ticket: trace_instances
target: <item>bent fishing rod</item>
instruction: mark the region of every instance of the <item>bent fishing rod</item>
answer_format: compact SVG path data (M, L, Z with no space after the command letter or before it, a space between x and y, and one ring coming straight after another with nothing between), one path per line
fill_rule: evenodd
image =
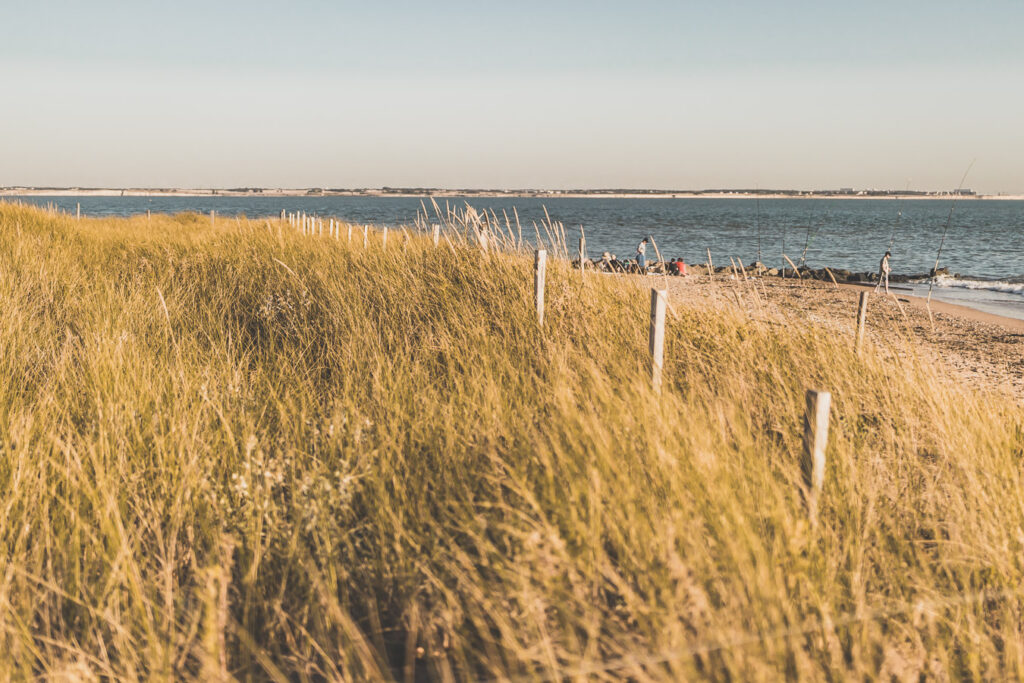
M929 307L930 314L930 303L939 265L939 261L950 225L952 216L957 202L960 199L963 186L970 171L976 161L975 158L970 164L965 172L959 185L956 194L950 207L937 254L934 266L930 274L929 287L926 303Z

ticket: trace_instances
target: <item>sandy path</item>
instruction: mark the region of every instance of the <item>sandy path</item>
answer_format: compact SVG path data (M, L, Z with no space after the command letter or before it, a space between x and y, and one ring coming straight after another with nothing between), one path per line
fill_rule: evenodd
M908 338L965 381L989 388L1005 389L1024 401L1024 321L1003 317L948 303L933 301L931 321L923 299L895 291L889 296L871 293L869 300L866 330L869 338L879 342L896 335ZM751 279L743 283L719 274L712 283L706 275L684 277L650 277L636 281L643 286L668 286L670 303L741 306L753 313L790 321L802 319L831 328L854 339L857 305L862 286L776 278Z

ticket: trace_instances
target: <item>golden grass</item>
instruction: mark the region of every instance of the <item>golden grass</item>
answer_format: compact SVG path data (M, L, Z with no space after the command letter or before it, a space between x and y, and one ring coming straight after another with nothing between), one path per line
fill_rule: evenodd
M646 353L647 293L620 280L572 274L563 260L549 263L545 331L535 327L530 255L480 250L461 240L391 234L386 252L376 240L304 238L284 223L187 216L82 221L0 203L0 669L10 677L245 678L288 680L437 678L830 679L897 676L995 678L1024 676L1021 600L1024 552L1024 415L1011 401L961 388L910 355L898 360L869 348L857 359L850 341L813 328L753 321L739 311L675 308L669 320L663 393L651 391ZM800 448L806 388L831 390L834 404L825 485L816 527L806 521Z

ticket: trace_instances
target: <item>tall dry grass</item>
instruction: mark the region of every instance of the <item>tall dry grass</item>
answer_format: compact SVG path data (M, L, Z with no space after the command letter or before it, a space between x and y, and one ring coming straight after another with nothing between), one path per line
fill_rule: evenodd
M77 221L34 209L0 204L0 666L8 677L266 679L740 679L881 677L998 678L1024 675L1021 600L1024 494L1021 477L1024 419L1013 402L959 387L922 362L869 351L859 360L849 342L812 327L753 321L737 310L676 308L668 322L664 392L655 395L648 383L646 292L620 281L571 273L563 261L549 265L545 331L533 322L531 259L521 252L482 252L469 240L391 235L386 252L376 240L303 238L284 223L184 216ZM801 464L803 396L807 387L831 390L834 404L825 485L816 527L806 521Z

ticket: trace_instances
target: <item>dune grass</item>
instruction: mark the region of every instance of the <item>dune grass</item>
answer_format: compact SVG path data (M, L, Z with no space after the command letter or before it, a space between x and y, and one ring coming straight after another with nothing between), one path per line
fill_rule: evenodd
M0 669L10 677L264 679L735 679L883 677L996 678L1024 676L1024 485L1024 412L1010 400L958 386L912 354L852 353L851 342L810 326L753 320L737 309L673 308L668 322L664 391L651 390L646 352L647 292L624 279L581 276L560 260L549 264L545 330L537 330L532 303L532 257L524 253L482 253L466 243L392 233L388 242L303 237L283 222L186 215L76 221L35 209L0 203ZM831 390L834 404L825 483L817 524L807 521L800 456L805 389Z

